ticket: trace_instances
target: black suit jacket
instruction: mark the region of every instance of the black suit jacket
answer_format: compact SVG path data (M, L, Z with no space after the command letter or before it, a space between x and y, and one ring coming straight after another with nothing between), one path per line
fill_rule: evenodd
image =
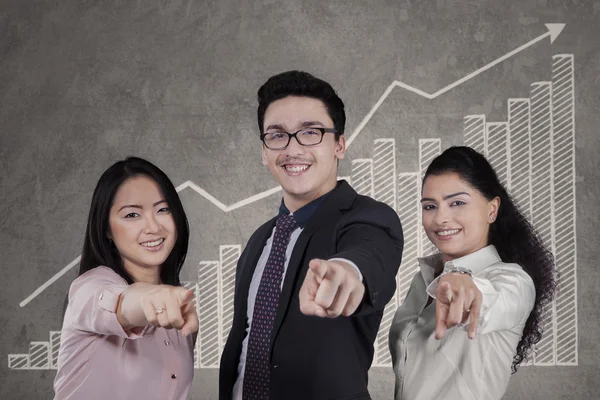
M374 350L373 346L385 306L392 297L396 288L395 277L400 264L403 245L402 228L397 214L388 206L365 196L359 195L343 180L318 208L301 233L294 247L285 277L271 340L271 381L270 400L370 399L367 388L369 368L372 362ZM357 311L351 317L322 318L301 314L299 304L299 292L307 272L309 261L315 258L328 259L335 257L345 258L355 263L361 271L366 289L365 296ZM247 300L250 284L256 265L275 224L275 218L262 225L252 236L238 261L235 291L233 324L221 358L219 381L219 400L230 400L236 379L240 354L247 327Z

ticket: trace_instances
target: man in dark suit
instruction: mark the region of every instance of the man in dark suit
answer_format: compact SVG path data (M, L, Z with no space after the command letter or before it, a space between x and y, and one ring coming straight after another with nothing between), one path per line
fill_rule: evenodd
M271 77L259 90L258 122L261 134L263 162L283 189L283 197L278 216L267 222L252 235L238 262L236 279L233 323L221 360L219 381L220 400L370 399L367 387L368 371L373 359L374 343L385 307L395 292L395 276L400 265L403 246L402 228L396 213L387 205L357 194L346 181L337 182L338 162L345 154L345 116L343 103L329 84L304 72L292 71Z

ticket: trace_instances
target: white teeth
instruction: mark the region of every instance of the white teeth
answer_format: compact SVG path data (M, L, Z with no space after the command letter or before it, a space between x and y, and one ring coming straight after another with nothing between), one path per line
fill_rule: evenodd
M298 166L285 165L285 169L290 172L297 173L305 171L309 166L307 165L296 165Z
M161 239L156 240L156 241L141 243L142 246L147 247L155 247L163 243L164 239L161 238Z
M455 234L459 232L459 229L454 229L452 230L440 231L436 232L437 235L442 236L447 236Z

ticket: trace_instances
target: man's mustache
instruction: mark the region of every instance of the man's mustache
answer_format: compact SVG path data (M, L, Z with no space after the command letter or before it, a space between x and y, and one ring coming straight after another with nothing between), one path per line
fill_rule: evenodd
M289 157L284 158L286 159L277 160L276 166L281 166L287 164L312 164L313 162L312 160L304 159L305 158Z

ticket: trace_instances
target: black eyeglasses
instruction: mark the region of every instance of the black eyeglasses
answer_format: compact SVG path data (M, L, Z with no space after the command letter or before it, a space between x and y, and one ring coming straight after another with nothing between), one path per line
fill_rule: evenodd
M281 150L286 148L290 142L292 137L295 137L298 143L303 146L312 146L320 144L322 141L325 133L337 133L337 129L329 128L312 127L310 128L304 128L293 133L283 132L268 132L260 135L261 140L267 148L274 150Z

